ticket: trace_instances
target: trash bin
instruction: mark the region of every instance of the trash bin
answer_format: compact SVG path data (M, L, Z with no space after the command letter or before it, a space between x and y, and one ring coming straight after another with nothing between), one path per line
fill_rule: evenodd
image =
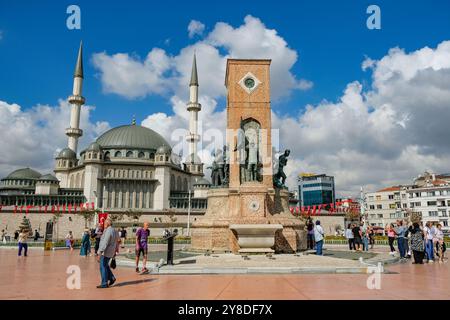
M174 243L174 239L178 234L178 232L176 228L173 232L171 232L167 230L164 233L164 237L162 238L166 241L167 241L168 246L167 249L167 264L169 265L173 265L173 259Z

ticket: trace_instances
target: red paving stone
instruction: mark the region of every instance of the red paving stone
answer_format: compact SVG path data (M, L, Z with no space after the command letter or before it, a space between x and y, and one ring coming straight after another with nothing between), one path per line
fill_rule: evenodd
M36 249L30 250L27 258L16 256L16 251L11 249L0 249L0 299L152 299L173 299L177 300L192 299L255 299L259 300L272 299L318 299L322 300L331 299L422 299L426 300L450 299L450 264L413 265L409 263L391 265L386 268L394 274L382 274L381 290L369 290L366 286L367 275L357 274L312 274L288 275L137 275L132 268L119 267L114 272L118 280L114 287L107 289L97 289L96 285L100 283L99 266L94 257L85 258L79 256L77 251L72 252L66 251L46 252ZM66 286L66 270L69 265L78 265L81 270L81 290L69 290Z

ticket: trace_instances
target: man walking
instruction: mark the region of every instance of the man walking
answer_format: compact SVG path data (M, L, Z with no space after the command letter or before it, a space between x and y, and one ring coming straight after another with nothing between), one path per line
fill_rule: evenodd
M101 284L96 288L107 288L111 286L115 283L116 279L113 274L110 268L109 263L112 258L114 258L118 250L118 242L119 238L118 233L112 226L112 222L110 218L107 218L104 222L104 229L99 244L97 260L100 264Z
M144 223L143 227L138 229L136 233L136 272L140 273L139 272L139 263L140 255L142 252L143 258L143 266L142 273L148 273L149 271L146 267L147 258L148 252L148 243L147 245L148 238L150 234L149 226L149 222L144 222Z

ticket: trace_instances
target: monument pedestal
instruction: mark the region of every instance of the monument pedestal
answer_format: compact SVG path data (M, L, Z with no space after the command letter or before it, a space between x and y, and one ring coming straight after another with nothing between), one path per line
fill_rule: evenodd
M265 225L281 225L283 229L275 231L273 248L276 253L291 253L306 249L306 233L304 229L305 223L300 219L295 217L290 213L288 205L288 190L270 189L258 183L247 183L242 185L237 189L220 188L212 189L208 192L208 208L205 216L192 224L192 233L191 248L197 251L230 252L237 253L242 249L239 243L239 235L235 227L253 225L256 233L262 233Z

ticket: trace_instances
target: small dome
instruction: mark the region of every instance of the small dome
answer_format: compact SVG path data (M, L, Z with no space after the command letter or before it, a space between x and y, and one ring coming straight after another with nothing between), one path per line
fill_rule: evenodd
M39 179L39 181L50 181L59 182L59 180L54 176L50 174L48 174L41 176Z
M164 145L160 146L157 150L157 153L160 154L170 154L172 150L171 149L168 145Z
M32 180L38 179L41 175L40 173L32 169L28 168L23 168L14 171L8 175L5 179L34 179Z
M65 149L61 150L57 157L57 158L72 159L76 159L76 155L74 151L69 148L63 148Z
M202 177L203 178L198 178L193 185L195 186L204 185L211 185L211 183L206 179Z
M87 151L91 151L100 152L101 150L101 146L96 142L94 142L89 145L89 147L85 150Z

